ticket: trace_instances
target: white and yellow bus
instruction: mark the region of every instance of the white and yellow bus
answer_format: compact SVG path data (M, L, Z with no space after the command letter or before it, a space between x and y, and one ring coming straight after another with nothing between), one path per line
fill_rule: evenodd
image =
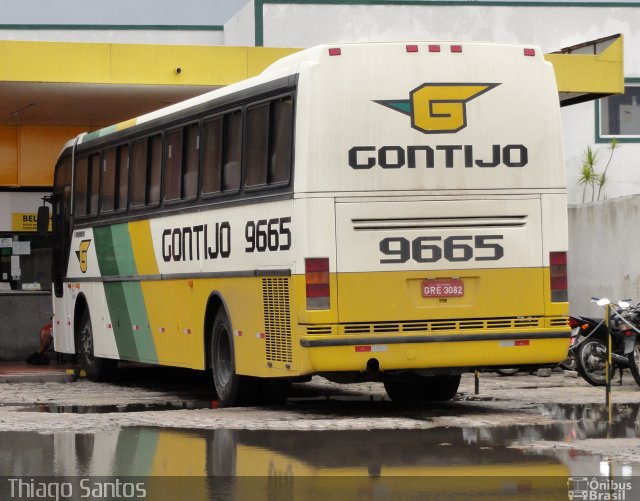
M286 57L256 77L117 125L77 137L66 145L56 165L53 199L55 350L78 354L91 379L104 378L121 359L212 371L219 402L226 406L255 401L256 397L282 399L289 381L319 374L337 381L382 380L392 400L446 400L455 396L461 373L475 369L553 364L565 359L569 341L566 271L567 221L564 166L558 97L552 66L545 62L539 49L520 45L421 42L353 44L315 47Z

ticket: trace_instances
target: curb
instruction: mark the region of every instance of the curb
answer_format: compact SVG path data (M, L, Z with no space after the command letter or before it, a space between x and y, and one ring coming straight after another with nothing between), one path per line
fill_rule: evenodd
M46 372L19 372L8 374L0 374L0 383L53 383L51 382L63 383L74 382L81 377L80 371L73 369L68 369L64 371Z

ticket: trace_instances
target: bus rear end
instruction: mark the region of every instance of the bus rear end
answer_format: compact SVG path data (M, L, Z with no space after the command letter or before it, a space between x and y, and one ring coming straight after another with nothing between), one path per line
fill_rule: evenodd
M552 365L565 359L569 340L566 269L567 221L564 166L558 97L552 68L536 47L474 43L427 43L350 45L314 48L314 62L300 62L297 103L295 195L296 302L303 371L339 375L353 374L385 380L457 374L468 370L510 366Z

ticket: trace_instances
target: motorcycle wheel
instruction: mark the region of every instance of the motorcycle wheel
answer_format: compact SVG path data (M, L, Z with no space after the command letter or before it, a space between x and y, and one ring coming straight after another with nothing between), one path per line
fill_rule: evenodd
M605 373L606 361L605 357L606 353L606 346L600 339L591 339L581 343L576 352L576 368L581 377L590 384L594 386L604 386L606 383L606 375ZM611 380L615 371L615 364L611 364L610 368L609 380Z
M629 368L636 383L640 386L640 341L636 338L635 344L632 352L627 355L628 360L629 364Z

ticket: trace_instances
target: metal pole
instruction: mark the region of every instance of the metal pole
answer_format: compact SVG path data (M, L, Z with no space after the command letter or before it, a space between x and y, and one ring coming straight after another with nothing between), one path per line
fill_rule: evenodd
M479 395L479 378L480 372L477 370L475 370L475 395Z
M611 426L612 420L611 384L610 369L612 362L612 344L611 321L611 304L606 304L606 314L605 319L607 330L607 353L605 367L606 397L606 403L608 414L608 422Z

